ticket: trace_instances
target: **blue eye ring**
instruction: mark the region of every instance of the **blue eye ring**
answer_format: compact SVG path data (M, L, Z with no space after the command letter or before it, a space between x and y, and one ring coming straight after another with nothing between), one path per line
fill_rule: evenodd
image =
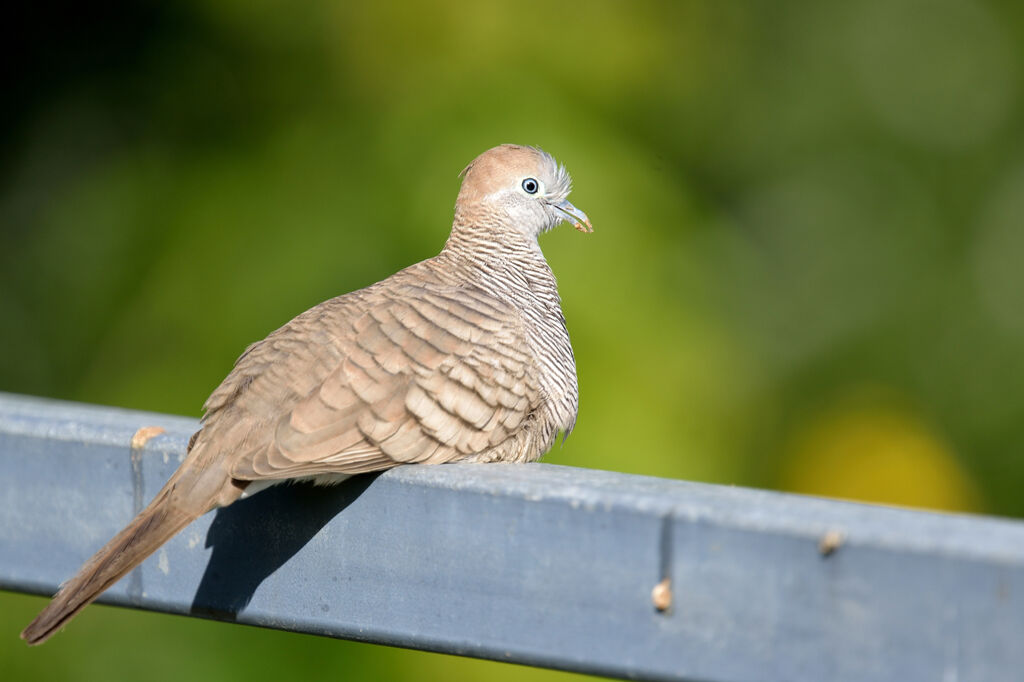
M531 195L536 193L539 189L539 183L536 179L532 178L525 178L522 183L522 187L525 192Z

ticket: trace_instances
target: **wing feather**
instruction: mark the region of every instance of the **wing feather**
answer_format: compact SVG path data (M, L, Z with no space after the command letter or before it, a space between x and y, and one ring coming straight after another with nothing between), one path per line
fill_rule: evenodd
M226 382L210 397L209 410L258 407L262 425L236 442L246 445L232 463L231 475L242 480L274 479L379 470L403 463L452 461L531 442L529 437L516 437L540 402L536 367L528 353L522 324L513 308L479 290L433 284L397 286L376 295L334 299L333 309L312 310L245 352ZM277 414L267 414L268 406L276 401Z

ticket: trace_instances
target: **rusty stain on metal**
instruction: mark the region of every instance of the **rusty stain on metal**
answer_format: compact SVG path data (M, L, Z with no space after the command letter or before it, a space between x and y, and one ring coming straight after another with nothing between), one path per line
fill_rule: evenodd
M672 605L673 597L671 587L671 578L665 578L654 587L651 594L652 602L655 608L660 612L666 612Z
M826 557L832 554L841 547L845 539L844 533L836 529L830 529L821 538L818 548L821 555Z

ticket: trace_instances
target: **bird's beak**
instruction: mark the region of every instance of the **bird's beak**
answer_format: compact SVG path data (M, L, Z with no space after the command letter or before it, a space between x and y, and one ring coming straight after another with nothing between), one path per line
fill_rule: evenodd
M549 204L561 214L562 219L572 224L577 230L587 233L593 233L593 228L589 219L583 211L577 208L564 198L561 202Z

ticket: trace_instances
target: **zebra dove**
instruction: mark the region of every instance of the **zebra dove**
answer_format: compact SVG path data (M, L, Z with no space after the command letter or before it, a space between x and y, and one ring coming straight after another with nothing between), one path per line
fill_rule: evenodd
M503 144L480 155L464 171L450 236L439 255L409 267L376 284L319 304L248 348L206 402L200 430L191 438L186 459L148 506L79 570L20 636L32 645L45 641L89 603L200 515L282 481L301 479L329 484L359 473L384 470L401 464L433 464L457 461L534 461L551 447L559 432L570 433L577 417L578 391L575 363L554 277L538 246L537 237L565 220L584 232L592 231L588 217L569 202L570 176L549 154L535 148Z

